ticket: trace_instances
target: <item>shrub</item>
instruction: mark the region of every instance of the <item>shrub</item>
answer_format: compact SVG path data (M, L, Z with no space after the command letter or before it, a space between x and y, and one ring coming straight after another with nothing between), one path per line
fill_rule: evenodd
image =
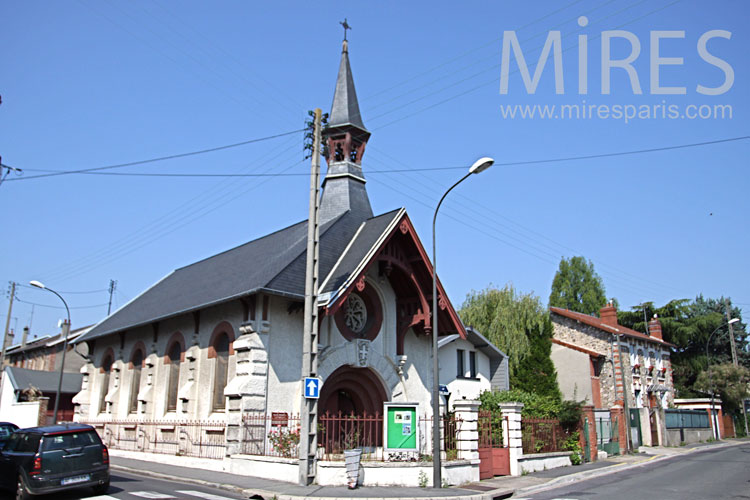
M572 465L580 465L583 461L582 453L582 449L580 445L580 431L572 432L569 437L565 440L561 448L566 451L572 451L574 452L570 457Z
M292 458L296 451L297 446L300 440L300 430L296 429L291 431L283 429L269 431L268 437L275 451L285 458Z
M523 416L538 418L557 418L561 408L561 402L557 398L550 396L543 396L533 393L526 392L517 389L507 391L499 392L486 391L480 394L481 409L492 411L499 411L499 404L506 402L519 402L524 404L522 411Z

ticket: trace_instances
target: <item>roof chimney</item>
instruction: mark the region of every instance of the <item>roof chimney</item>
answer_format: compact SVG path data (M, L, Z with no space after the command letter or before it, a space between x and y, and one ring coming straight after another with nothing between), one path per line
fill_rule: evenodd
M653 318L648 325L649 332L651 336L659 340L663 340L661 323L658 319L656 313Z
M600 317L603 323L610 326L614 327L618 327L617 316L617 311L612 302L610 302L605 306L600 309Z
M27 325L25 328L24 326L22 337L21 347L25 347L26 346L29 332L29 328Z

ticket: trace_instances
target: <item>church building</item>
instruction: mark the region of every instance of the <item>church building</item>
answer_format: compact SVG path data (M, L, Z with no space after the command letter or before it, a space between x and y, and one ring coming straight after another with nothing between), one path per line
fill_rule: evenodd
M77 421L176 421L193 420L226 422L227 456L240 450L242 437L231 428L249 413L298 415L302 398L303 313L307 235L307 219L172 272L75 340L88 344L89 361L81 370L83 377L82 391L74 397ZM319 208L319 297L318 372L322 382L317 414L382 414L384 402L417 402L420 416L431 418L432 362L432 335L467 337L467 333L442 286L438 282L439 332L431 328L432 266L405 208L374 215L368 197L363 160L370 135L361 116L350 66L347 41L344 41L328 126L323 130L327 164Z

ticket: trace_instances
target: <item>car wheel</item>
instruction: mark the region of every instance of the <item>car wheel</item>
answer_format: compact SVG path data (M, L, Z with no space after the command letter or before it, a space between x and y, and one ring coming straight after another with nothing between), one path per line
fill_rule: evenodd
M105 483L97 485L93 487L93 491L95 495L102 495L106 494L110 486L110 482L108 479Z
M17 481L16 496L16 500L29 500L33 497L28 491L21 475L19 475Z

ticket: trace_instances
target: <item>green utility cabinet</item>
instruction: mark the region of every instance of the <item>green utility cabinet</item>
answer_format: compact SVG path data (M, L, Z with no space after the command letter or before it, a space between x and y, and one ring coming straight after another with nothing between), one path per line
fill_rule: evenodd
M392 403L388 402L384 404L384 424L385 446L386 451L418 451L419 441L418 408L419 403Z

